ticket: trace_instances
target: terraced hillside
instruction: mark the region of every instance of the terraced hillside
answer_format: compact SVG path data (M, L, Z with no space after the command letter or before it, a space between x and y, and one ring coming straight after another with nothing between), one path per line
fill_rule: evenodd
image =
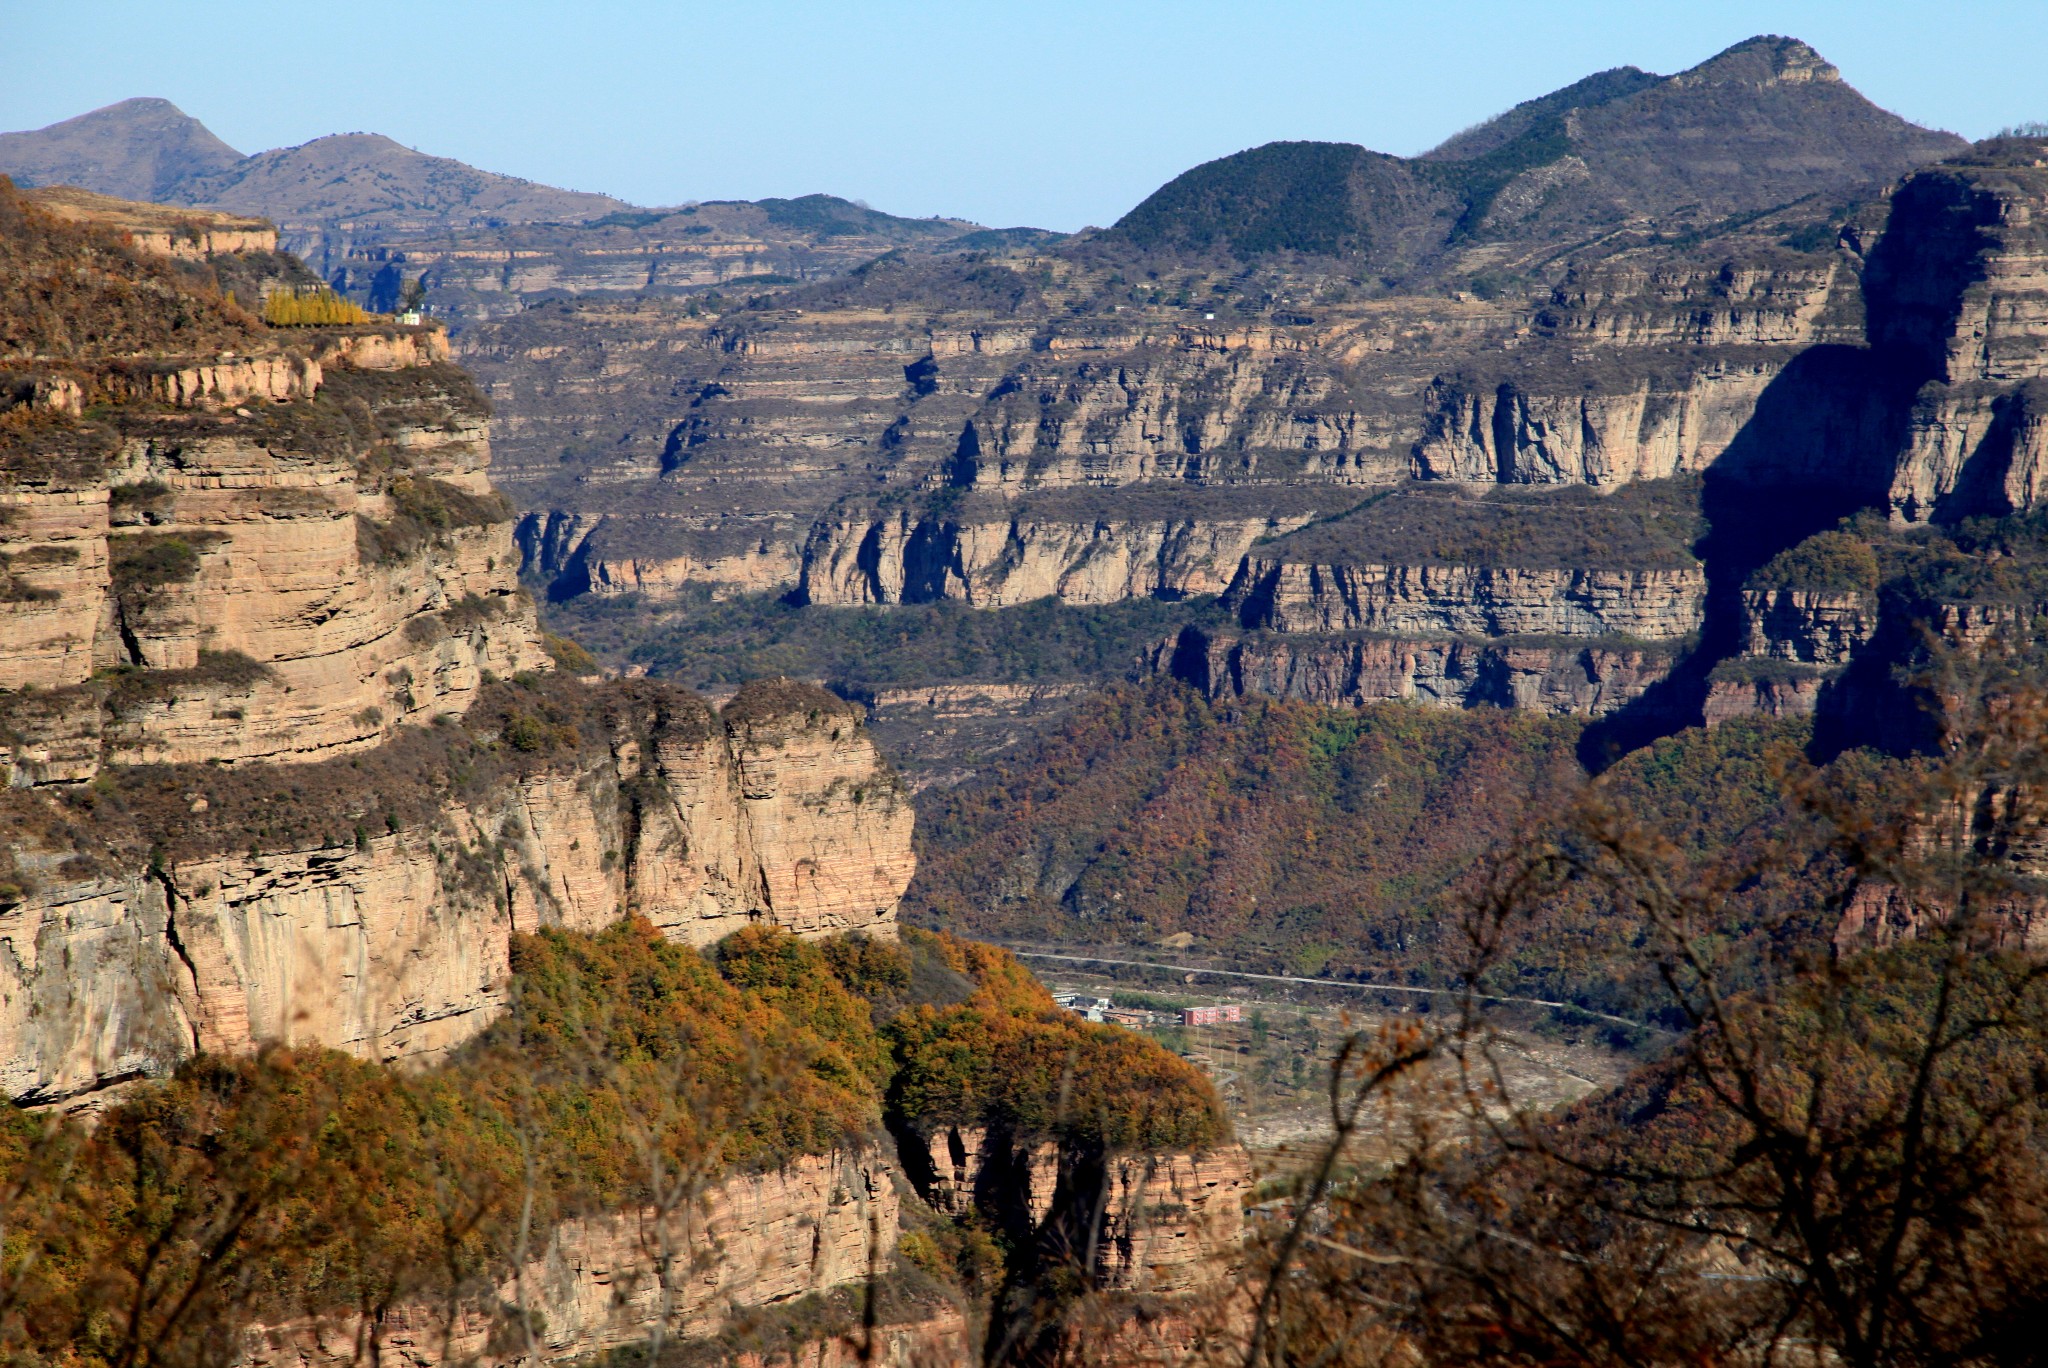
M1908 523L2027 508L2033 499L2023 392L2033 365L2035 141L1963 145L1877 111L1804 44L1762 37L1671 78L1611 72L1514 110L1415 162L1372 164L1447 199L1437 238L1363 219L1424 195L1367 186L1340 206L1318 197L1327 167L1291 144L1192 171L1110 231L1068 244L942 257L891 254L846 276L712 315L660 300L556 303L464 334L462 348L497 402L506 485L529 511L518 530L527 576L579 624L604 615L578 604L617 598L656 619L645 635L608 631L610 658L660 665L690 606L709 594L774 620L779 597L820 616L953 601L1004 616L1045 598L1087 618L1129 603L1186 604L1185 630L1135 654L1125 669L1172 672L1213 695L1251 691L1336 704L1398 698L1626 718L1614 734L1645 735L1747 709L1810 710L1819 684L1729 663L1779 650L1743 599L1746 577L1777 552L1860 508ZM887 681L894 685L1020 684L999 671ZM1411 242L1382 258L1344 236ZM1293 240L1275 226L1300 223L1338 234ZM1717 156L1763 169L1733 178Z

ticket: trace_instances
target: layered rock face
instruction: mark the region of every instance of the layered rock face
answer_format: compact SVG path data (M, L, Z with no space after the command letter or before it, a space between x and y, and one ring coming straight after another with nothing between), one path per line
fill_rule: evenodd
M6 244L17 260L132 280L129 290L212 318L224 345L208 356L152 349L95 356L62 331L71 321L27 319L10 413L0 413L0 712L11 775L0 915L0 1087L25 1102L88 1101L125 1079L162 1073L197 1050L246 1050L267 1038L322 1045L377 1059L433 1058L474 1035L502 1008L510 934L549 924L591 930L635 912L694 945L761 918L813 935L857 929L886 936L912 868L908 798L861 728L859 710L807 685L761 684L739 694L722 717L694 695L633 682L596 690L550 678L530 602L516 584L510 513L487 482L487 411L435 330L267 331L83 220L66 225L29 209ZM102 336L118 337L125 317L103 302Z
M1485 705L1525 709L1553 715L1600 716L1629 706L1670 674L1678 652L1637 643L1482 642L1467 640L1407 640L1385 636L1230 633L1191 627L1160 645L1148 663L1155 672L1173 676L1213 698L1259 695L1340 707L1398 700L1454 708Z
M1251 609L1252 624L1279 633L1379 632L1396 635L1425 634L1489 637L1532 635L1591 637L1622 635L1651 640L1679 638L1696 629L1706 586L1700 568L1580 570L1455 565L1293 564L1248 557L1232 590L1232 598Z
M1705 262L1653 247L1580 265L1542 301L1407 297L1320 310L1311 322L1184 323L1155 307L1060 315L1057 305L1099 285L1055 257L1003 264L1022 283L1038 268L1054 282L1006 308L946 308L938 284L906 279L889 310L828 298L706 325L651 306L543 310L466 335L464 345L500 404L510 487L537 511L520 528L527 563L561 594L786 593L818 607L956 600L993 609L1050 596L1078 606L1223 594L1246 628L1297 635L1391 634L1410 646L1411 665L1347 666L1404 682L1344 687L1326 696L1543 697L1545 707L1613 709L1669 669L1661 658L1619 693L1605 661L1698 633L1704 626L1707 576L1676 527L1651 558L1569 532L1589 515L1574 504L1530 513L1550 531L1436 546L1379 525L1334 545L1318 526L1352 527L1356 509L1409 488L1611 490L1681 481L1757 457L1756 413L1800 354L1861 337L1860 258L1854 244L1794 252L1764 230L1716 244L1723 255ZM1519 637L1574 638L1538 669ZM1326 652L1289 669L1298 689L1332 674Z
M382 760L398 777L341 759L288 775L225 775L213 765L159 767L111 791L136 826L100 842L76 828L76 800L20 793L8 809L17 882L1 917L12 951L0 968L0 1087L28 1102L84 1099L131 1076L161 1074L197 1049L242 1052L267 1039L326 1046L381 1060L434 1058L475 1035L503 1010L510 935L548 925L594 931L629 913L645 916L673 938L702 946L758 919L808 934L893 935L895 906L914 869L909 798L861 730L859 710L807 685L750 686L719 716L694 695L640 683L583 692L590 742L517 765L467 793L406 792L408 770L487 763L491 750L440 750L411 741ZM269 783L326 796L325 838L265 850ZM536 724L514 695L496 738L474 716L466 732L485 748L502 744L502 729Z
M937 518L900 514L875 518L845 510L817 524L806 544L797 594L807 603L822 605L885 604L957 598L977 607L999 608L1053 596L1076 605L1104 605L1142 597L1179 598L1217 594L1231 584L1255 541L1299 528L1313 517L1315 504L1287 490L1259 501L1212 489L1195 494L1146 486L1119 490L1109 499L1077 497L1072 491L1012 508L1005 501L980 499L970 508Z
M2041 223L2048 202L2048 156L2037 141L2007 140L1987 143L1956 164L1910 177L1893 199L1892 228L1871 259L1870 331L1873 345L1894 357L1902 374L1924 382L1909 410L1904 452L1895 467L1888 496L1895 515L1911 522L1975 512L1999 513L2034 508L2043 491L2043 379L2048 377L2048 240Z
M775 1172L728 1177L683 1211L633 1211L569 1221L551 1231L543 1254L498 1287L500 1306L531 1315L543 1361L574 1360L647 1341L648 1327L666 1317L670 1336L714 1335L739 1311L859 1282L890 1261L899 1224L895 1166L877 1154L799 1157ZM508 1338L504 1317L467 1307L451 1318L443 1307L407 1304L370 1326L349 1318L322 1324L263 1327L251 1332L244 1353L253 1368L361 1363L367 1343L415 1368L528 1361L524 1332L516 1327ZM671 1261L666 1290L655 1273L665 1249Z
M25 262L86 259L161 310L216 311L214 350L179 353L177 325L158 341L138 314L132 350L119 348L119 298L79 302L85 328L97 302L115 346L83 350L61 316L24 324L24 346L4 363L26 378L4 445L0 548L11 586L0 608L0 717L6 718L13 783L77 782L103 764L317 760L384 740L400 725L466 709L486 672L511 673L546 663L528 605L516 584L510 513L486 482L488 408L448 357L439 329L265 330L231 306L180 292L242 277L249 269L241 250L205 254L206 232L192 231L194 285L136 256L134 226L168 219L166 211L93 197L69 199L57 216L29 197L15 243ZM268 227L250 252L268 261Z
M188 403L128 422L105 461L25 475L0 496L12 515L0 532L19 589L4 628L20 648L0 665L0 688L87 691L100 697L103 757L113 763L267 759L304 762L381 740L400 724L466 708L486 670L510 673L543 663L536 631L515 583L510 518L484 485L485 417L459 372L435 363L376 371L284 359L281 400L199 383ZM354 401L389 427L361 444L318 429ZM31 730L17 743L16 766L34 779L35 753L50 747ZM263 403L263 413L216 405Z
M535 513L521 545L557 593L786 593L819 607L955 600L994 610L1048 595L1077 606L1222 594L1249 636L1226 652L1244 668L1200 670L1201 681L1259 681L1327 700L1388 696L1540 701L1540 707L1612 711L1667 676L1685 679L1687 716L1764 686L1706 677L1729 656L1836 670L1875 628L1868 610L1744 596L1743 577L1777 549L1863 506L1910 524L2033 507L2042 427L2037 221L2048 197L2039 142L1989 143L1818 220L1806 209L1699 227L1692 242L1623 235L1559 254L1527 295L1497 287L1345 299L1286 264L1248 275L1267 295L1250 303L1243 280L1078 249L1009 252L967 269L892 267L704 324L654 306L537 312L465 339L506 411L510 480ZM1514 523L1447 513L1421 531L1366 510L1417 490L1597 492L1685 486L1670 502L1712 513L1719 563L1670 519L1656 548L1569 531L1593 507L1564 500ZM1793 44L1728 54L1707 85L1747 89L1749 61L1765 104L1820 79ZM1760 708L1798 708L1815 690L1786 676ZM1663 646L1699 642L1680 670Z
M944 1126L910 1143L909 1173L921 1196L940 1212L959 1215L978 1210L1000 1225L1046 1243L1061 1260L1080 1260L1093 1285L1108 1290L1173 1296L1220 1285L1238 1268L1244 1239L1244 1202L1253 1182L1247 1155L1234 1144L1210 1152L1104 1156L1071 1153L1050 1142L1023 1143L980 1127Z
M1743 606L1748 632L1744 655L1830 667L1846 664L1875 632L1879 616L1874 594L1869 593L1789 588L1753 589L1745 592Z
M1279 144L1189 172L1090 249L1004 252L948 271L878 263L857 282L799 292L709 326L648 306L553 310L473 331L464 342L506 413L507 476L523 502L545 510L522 545L559 592L786 591L821 606L956 598L993 608L1048 594L1076 604L1214 592L1235 579L1252 546L1405 480L1611 486L1694 475L1729 458L1772 385L1804 348L1861 341L1861 239L1773 210L1736 229L1698 219L1708 183L1732 205L1759 188L1695 160L1697 145L1782 145L1768 177L1848 185L1957 148L1870 107L1804 44L1760 37L1674 78L1616 72L1510 114L1412 164L1348 149L1413 189L1394 196L1427 219L1438 199L1475 195L1446 248L1486 291L1422 289L1361 301L1313 262L1271 265L1260 252L1384 254L1409 239L1389 221L1347 247L1325 199L1308 208L1330 144ZM1247 265L1233 277L1171 256L1170 245L1236 250ZM1683 250L1658 245L1637 228L1675 215L1704 240ZM1542 242L1547 262L1503 292L1489 277ZM1260 204L1294 206L1287 222L1198 224ZM1612 567L1594 562L1535 567L1596 574ZM1367 216L1408 212L1375 202L1353 206ZM1236 175L1211 196L1187 188ZM1826 147L1799 140L1825 124ZM1359 565L1393 565L1365 547ZM1670 134L1658 158L1641 144Z

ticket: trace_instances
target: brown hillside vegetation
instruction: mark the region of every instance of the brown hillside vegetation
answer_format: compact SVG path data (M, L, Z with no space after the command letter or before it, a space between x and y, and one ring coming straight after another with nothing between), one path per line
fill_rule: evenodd
M188 353L244 346L262 325L209 288L211 271L186 269L138 254L107 230L61 220L26 202L10 181L0 176L0 274L10 285L0 296L0 359L58 359L80 361L150 352Z
M1583 1365L1836 1363L1864 1368L2038 1363L2048 1291L2048 1078L2048 966L2042 959L2041 803L2048 695L2002 651L1991 661L1949 659L1934 754L1862 775L1786 761L1783 809L1753 840L1674 841L1628 787L1604 777L1583 789L1546 835L1489 859L1463 905L1460 973L1483 990L1510 976L1517 945L1549 934L1559 902L1606 902L1633 932L1614 952L1639 963L1683 1037L1624 1086L1560 1116L1518 1094L1501 1062L1511 1046L1476 995L1447 1017L1351 1037L1331 1070L1333 1139L1293 1192L1295 1220L1275 1230L1254 1282L1261 1307L1248 1342L1232 1343L1230 1363ZM1399 1135L1398 1153L1358 1166L1355 1139Z
M167 1083L144 1087L91 1130L11 1110L0 1122L0 1191L8 1205L0 1345L9 1362L214 1364L232 1362L248 1322L354 1312L377 1316L402 1303L482 1305L539 1234L573 1215L690 1201L720 1174L880 1143L884 1127L956 1121L1113 1150L1210 1145L1228 1138L1213 1091L1197 1071L1143 1039L1063 1014L1016 960L997 950L912 932L900 947L857 939L816 944L767 927L740 932L706 954L664 940L647 923L629 920L595 936L549 931L516 942L514 1013L447 1065L413 1077L331 1052L272 1050L251 1061L200 1057ZM511 1348L519 1343L516 1308L497 1306Z
M931 796L918 823L920 869L904 903L907 917L980 935L1150 947L1181 932L1194 937L1193 953L1225 956L1236 967L1439 986L1450 981L1463 939L1456 912L1468 876L1480 857L1540 828L1582 780L1572 754L1582 723L1489 709L1453 713L1392 703L1353 711L1257 700L1215 704L1173 685L1113 689L1079 710L1061 728L959 788ZM1803 739L1799 724L1756 721L1685 733L1635 754L1619 765L1613 783L1638 798L1688 847L1728 839L1776 807L1770 750ZM1636 997L1604 966L1616 928L1593 908L1578 908L1522 952L1514 991L1622 1012Z

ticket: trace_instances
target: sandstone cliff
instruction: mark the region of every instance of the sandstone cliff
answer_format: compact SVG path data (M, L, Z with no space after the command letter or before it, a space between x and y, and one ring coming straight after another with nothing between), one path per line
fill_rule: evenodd
M443 1060L507 1009L513 935L548 928L594 932L633 914L672 939L701 947L759 920L805 935L895 936L895 908L913 870L909 797L864 731L861 708L806 683L758 680L716 709L694 693L646 680L580 681L550 666L576 652L542 637L516 580L509 511L487 481L486 409L433 329L267 330L211 288L247 265L205 253L157 261L89 216L67 224L30 207L9 222L34 265L78 260L198 315L220 344L195 353L116 341L92 355L62 335L88 309L23 320L0 425L0 566L1 716L11 759L0 819L0 1084L15 1103L89 1111L201 1054L246 1054L271 1041L414 1065ZM356 1362L367 1346L421 1364L525 1359L505 1308L529 1309L543 1360L573 1359L643 1340L666 1300L671 1334L711 1335L742 1308L784 1303L867 1279L894 1258L901 1191L889 1160L864 1151L796 1158L774 1172L728 1174L685 1213L581 1207L489 1296L450 1315L416 1304L368 1319L276 1324L251 1332L245 1354L254 1363ZM1094 1285L1184 1291L1219 1273L1241 1234L1242 1157L1232 1150L1201 1156L1058 1153L1047 1186L987 1196L1102 1240ZM942 1318L892 1330L885 1351L967 1350L966 1323ZM651 1246L685 1249L663 1292ZM148 319L116 319L146 339Z
M1408 640L1374 635L1293 635L1222 632L1192 627L1160 644L1147 663L1152 670L1187 683L1211 699L1254 694L1338 707L1399 700L1453 708L1489 705L1563 716L1601 716L1631 705L1670 674L1678 653L1672 647L1617 639L1490 641L1450 638Z
M1051 596L1076 605L1103 605L1144 597L1177 598L1217 594L1228 586L1256 540L1296 529L1314 517L1314 504L1291 490L1261 499L1225 491L1171 492L1141 485L1079 499L1072 494L1036 499L1021 507L980 501L942 517L874 516L843 509L815 526L806 544L797 594L807 603L821 605L884 604L958 598L976 607L1001 608Z
M1244 1238L1244 1204L1253 1182L1245 1151L1233 1144L1208 1153L1081 1154L1049 1142L1023 1142L983 1127L942 1126L903 1141L908 1176L935 1210L955 1215L979 1211L999 1226L1047 1244L1058 1261L1078 1263L1093 1285L1107 1290L1172 1295L1219 1285L1238 1269Z
M742 691L721 718L693 695L641 683L594 690L536 684L490 689L466 722L399 737L366 760L333 759L289 774L197 764L108 771L98 790L16 794L8 800L14 881L0 914L8 956L0 962L0 1087L28 1102L82 1099L132 1076L161 1074L197 1049L243 1051L266 1039L325 1045L376 1059L432 1058L472 1037L503 1009L509 935L547 925L592 931L632 912L689 944L707 944L758 918L808 934L892 934L895 904L912 873L909 798L860 729L858 709L807 686L765 684Z
M243 1360L255 1368L308 1368L359 1363L369 1354L421 1368L530 1362L523 1325L530 1315L541 1362L573 1361L646 1341L666 1302L670 1337L699 1337L716 1333L738 1312L862 1281L889 1264L899 1223L894 1165L876 1154L805 1157L776 1172L728 1177L684 1212L637 1211L573 1220L552 1230L539 1257L504 1280L491 1311L404 1305L374 1323L355 1318L257 1328L249 1334ZM663 1249L679 1251L665 1287L655 1272ZM957 1363L967 1362L961 1333Z
M1246 560L1230 597L1246 608L1250 624L1281 633L1371 631L1398 635L1437 634L1488 637L1528 635L1627 636L1648 640L1677 638L1696 630L1705 593L1705 578L1699 569L1541 569L1506 566L1331 564L1293 564L1253 557Z
M861 729L858 709L807 686L763 684L740 693L722 718L695 696L643 684L592 690L549 675L530 601L517 586L509 509L488 484L487 410L434 329L270 330L124 243L91 213L66 221L14 209L14 261L79 261L203 317L232 345L206 355L82 352L69 330L104 302L22 319L11 367L70 379L72 391L29 387L0 425L0 719L9 762L5 879L0 881L0 1086L27 1102L85 1101L122 1080L162 1073L196 1050L246 1050L265 1038L326 1045L378 1059L432 1057L473 1036L502 1007L508 935L547 924L592 930L634 911L695 945L762 918L814 935L853 929L887 934L912 866L908 799ZM36 394L89 396L95 407L38 404ZM148 206L118 208L117 224L148 217Z

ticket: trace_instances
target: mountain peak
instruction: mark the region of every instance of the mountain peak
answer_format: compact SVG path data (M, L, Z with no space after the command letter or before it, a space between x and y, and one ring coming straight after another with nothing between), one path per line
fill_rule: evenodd
M1744 84L1758 86L1812 82L1841 82L1840 70L1825 60L1813 47L1798 39L1779 35L1759 35L1732 46L1704 62L1669 79L1677 85L1716 84Z
M175 189L175 202L273 218L289 231L293 224L349 221L417 225L432 221L580 222L631 208L609 196L565 190L478 169L453 159L421 153L379 133L351 132L323 136L300 145L258 153L214 174L192 178Z
M1916 126L1871 104L1807 43L1765 34L1746 40L1673 77L1620 66L1519 104L1413 160L1390 159L1344 144L1273 144L1202 165L1174 179L1120 220L1104 239L1150 250L1256 255L1273 251L1356 257L1364 269L1397 278L1450 260L1470 244L1486 242L1491 261L1542 261L1631 221L1679 232L1819 194L1851 193L1962 149L1960 138Z
M100 108L80 117L146 115L167 115L182 119L190 117L178 106L170 100L160 97L131 97Z
M161 200L177 183L193 176L217 173L242 160L242 155L173 103L160 97L138 97L121 101L37 130L0 134L0 170L27 185L68 184L127 200Z

